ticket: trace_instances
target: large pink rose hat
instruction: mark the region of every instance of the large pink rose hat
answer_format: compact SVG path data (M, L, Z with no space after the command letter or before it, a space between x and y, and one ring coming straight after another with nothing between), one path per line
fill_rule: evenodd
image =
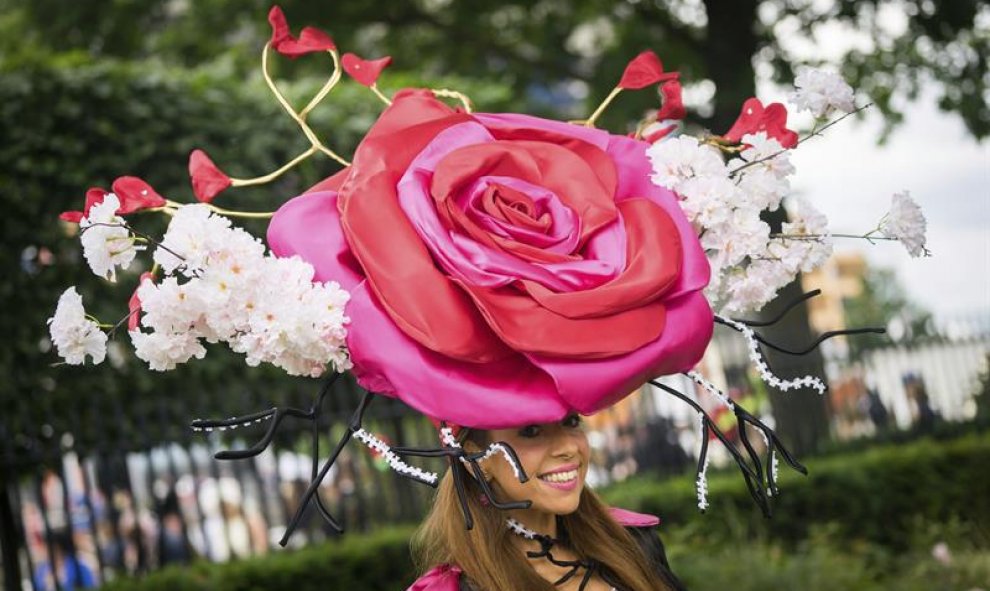
M527 478L509 445L494 441L483 451L465 449L456 428L498 429L547 423L608 408L646 383L682 401L697 413L700 426L697 477L698 507L705 509L708 440L718 438L740 468L752 497L769 514L778 458L803 471L772 430L696 370L717 323L742 335L755 371L771 389L827 389L818 376L782 378L772 373L762 354L763 346L799 356L834 336L882 329L853 328L826 332L804 349L780 346L757 332L815 293L797 298L776 319L753 321L729 316L758 310L799 275L823 265L837 236L901 242L912 256L927 255L924 215L908 192L895 193L890 211L862 235L831 233L826 218L806 201L790 199L791 150L864 107L856 107L852 89L834 72L801 70L790 102L816 116L816 126L804 139L788 127L786 106L750 98L724 135L684 133L685 108L679 73L665 71L658 55L646 50L628 63L617 84L586 120L562 122L513 113L476 113L468 96L451 89L402 89L389 96L376 83L392 59L340 54L331 36L308 26L295 36L277 5L268 13L273 35L262 50L262 74L268 88L308 141L310 147L275 170L253 178L231 178L201 149L189 154L192 204L169 200L140 178L126 176L86 192L83 210L63 212L63 222L78 224L83 256L96 275L112 282L147 249L153 262L138 278L123 320L100 322L86 312L74 285L63 292L48 326L52 345L68 365L104 361L109 337L126 327L137 357L159 372L207 355L207 345L225 343L251 366L267 362L295 376L328 377L309 409L275 407L240 417L193 421L195 430L227 430L272 420L262 440L247 449L218 452L218 459L248 458L264 451L284 418L307 419L318 433L322 403L340 374L350 370L365 391L334 451L319 470L319 441L313 447L314 477L287 527L283 545L312 500L333 528L341 529L315 492L348 441L357 439L404 476L435 486L440 476L406 462L406 457L445 457L451 465L481 471L479 463L501 454L523 481ZM345 73L381 101L384 109L349 159L326 146L306 118L342 81ZM212 202L228 189L271 182L303 161L324 156L340 165L340 171L270 213L219 208ZM378 394L398 399L439 424L439 449L394 447L362 427L363 413ZM291 59L314 53L330 58L329 78L304 107L296 109L268 70L273 52ZM623 91L654 89L660 102L626 136L596 128L596 120ZM139 212L167 214L169 226L160 239L134 227L126 217ZM733 413L746 454L741 453L707 411L718 408ZM231 222L237 218L270 218L266 244ZM657 377L684 373L692 390L681 392ZM773 229L764 220L787 199L786 220ZM462 479L457 489L468 527L471 523ZM486 497L499 509L498 501L480 478ZM755 447L748 439L754 430L762 437Z
M572 412L593 413L618 401L651 377L688 370L698 362L712 334L713 314L702 292L709 279L709 265L695 231L680 208L675 194L652 183L646 142L582 126L515 114L468 114L452 109L425 90L399 91L357 149L349 168L280 208L268 229L268 245L278 256L298 255L315 267L315 280L337 280L351 295L346 311L354 328L348 332L347 345L359 383L371 391L394 396L431 417L464 426L494 428L555 421Z

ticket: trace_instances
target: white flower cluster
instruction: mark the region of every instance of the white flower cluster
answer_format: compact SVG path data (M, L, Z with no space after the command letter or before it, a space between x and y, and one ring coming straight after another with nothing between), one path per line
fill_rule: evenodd
M83 364L87 355L91 356L94 363L98 364L102 362L106 355L107 336L94 321L86 317L81 297L73 286L67 289L60 297L53 317L48 320L51 339L59 354L68 364L77 365Z
M226 341L234 351L244 354L248 365L255 366L262 362L272 363L291 375L320 376L330 363L340 372L351 367L345 347L347 317L343 312L350 295L334 282L314 283L314 267L298 258L278 258L266 255L263 244L241 228L233 227L228 219L211 213L206 205L196 204L179 208L153 258L168 275L159 283L144 281L137 291L142 310L141 329L130 331L136 354L156 370L169 370L193 357L202 358L206 351L202 342Z
M908 191L893 194L891 208L880 224L880 231L882 235L888 238L900 241L911 256L916 258L929 253L925 247L927 223L919 205L913 200Z
M803 67L798 70L795 80L796 91L790 95L789 101L800 110L809 110L817 118L823 118L836 111L847 113L855 110L854 94L853 90L838 73L823 70Z
M101 202L92 206L87 215L80 220L81 239L85 260L95 274L112 282L116 282L116 266L127 269L137 254L143 247L137 247L123 219L115 214L121 205L118 198L114 193L107 193Z
M827 220L807 203L802 203L783 230L783 234L815 235L815 238L788 239L770 236L770 226L761 219L761 212L777 210L790 190L790 177L796 172L786 152L778 141L761 132L742 137L745 149L735 158L726 163L717 147L704 144L692 137L682 136L653 144L647 151L653 165L653 182L676 192L681 200L681 207L698 232L712 268L712 279L705 294L722 312L737 313L756 310L774 298L779 289L791 282L799 271L808 271L822 264L831 252L831 244L827 237Z

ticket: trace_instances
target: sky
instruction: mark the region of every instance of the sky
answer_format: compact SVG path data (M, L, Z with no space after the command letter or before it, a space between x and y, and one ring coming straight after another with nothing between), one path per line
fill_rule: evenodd
M896 129L885 145L875 144L881 128L880 116L875 113L863 121L845 121L827 131L825 136L802 144L791 158L798 170L794 184L795 193L810 198L829 218L833 232L860 234L872 228L887 210L893 193L907 189L924 210L928 223L928 246L934 256L913 260L898 242L872 245L861 240L837 239L836 251L859 250L871 264L895 269L911 299L943 318L990 313L990 142L976 143L957 116L938 111L933 96L924 97L907 108L904 125Z
M900 244L883 242L872 246L863 240L837 239L836 252L861 251L871 265L894 269L912 300L945 321L971 317L990 318L990 141L978 142L967 132L959 116L938 110L936 91L929 90L904 107L905 119L882 146L877 144L882 124L880 113L867 111L865 119L847 119L826 131L826 135L801 144L791 157L797 169L792 186L795 194L807 197L829 217L832 232L861 234L871 229L888 209L893 193L907 190L921 206L928 220L928 247L933 254L932 258L911 259ZM815 28L811 36L791 22L783 21L776 24L789 53L802 59L837 61L847 48L871 49L874 40L833 22ZM905 15L887 5L878 19L892 36L906 33ZM786 101L788 91L764 81L758 83L758 96L766 102ZM810 130L810 116L791 117L791 129ZM866 104L870 97L857 95L857 104Z

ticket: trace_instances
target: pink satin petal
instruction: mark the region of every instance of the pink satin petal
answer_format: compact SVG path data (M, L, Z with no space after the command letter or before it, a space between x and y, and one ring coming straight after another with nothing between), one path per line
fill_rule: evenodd
M580 233L580 220L576 212L564 205L552 191L512 177L492 176L485 176L477 179L458 199L458 205L465 204L463 208L476 223L492 232L504 237L524 242L558 254L571 254L579 243ZM527 195L550 216L553 221L550 231L545 234L524 228L514 227L501 220L496 219L481 211L478 202L486 189L493 184L500 184L517 190Z
M529 354L530 361L551 375L563 400L582 414L592 414L622 399L648 380L658 376L687 371L696 365L704 353L713 331L713 313L707 301L700 292L692 292L674 300L667 300L667 323L660 338L631 353L622 356L596 360L570 361Z
M271 220L267 232L267 241L270 249L276 256L283 257L297 255L314 266L316 281L337 281L344 290L350 290L364 279L359 264L352 254L341 230L340 218L337 206L337 193L332 191L320 191L305 194L290 200L277 211Z
M493 114L489 113L479 113L472 116L487 127L493 129L501 127L512 129L520 128L539 129L547 130L582 140L603 150L608 148L611 135L605 131L564 122L545 119L527 115L508 113ZM621 161L615 163L621 166Z
M353 329L348 331L347 342L355 366L352 371L360 384L367 389L397 397L410 406L428 416L461 425L485 429L508 428L522 424L546 423L562 419L570 410L556 393L553 381L520 355L493 363L479 364L459 361L436 353L424 347L401 332L375 300L365 282L351 290L351 298L346 309ZM397 392L391 384L401 384L402 391Z
M613 261L625 262L624 239L621 250L613 249L617 235L610 236L596 247L603 258L595 260L583 260L546 264L534 264L491 248L461 234L450 231L442 225L429 192L429 180L436 165L446 154L459 148L493 140L487 130L475 123L461 123L445 129L413 161L399 182L397 189L399 204L439 265L452 276L474 285L489 287L499 287L521 278L535 281L554 291L568 291L589 289L613 278L621 269ZM615 232L615 225L611 224L610 232Z
M710 267L695 230L685 216L674 193L656 185L651 181L652 169L646 154L647 143L622 136L611 136L607 152L617 162L619 184L616 194L616 201L639 197L644 197L658 204L668 213L678 229L684 250L684 260L680 276L667 297L671 298L690 292L702 289L708 284L710 277Z

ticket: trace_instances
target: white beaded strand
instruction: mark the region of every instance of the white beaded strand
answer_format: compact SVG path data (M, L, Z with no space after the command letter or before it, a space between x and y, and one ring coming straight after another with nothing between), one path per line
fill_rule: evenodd
M357 438L369 448L381 454L386 460L391 469L399 473L412 476L419 480L432 484L437 482L438 476L436 473L426 471L414 466L405 463L396 453L392 451L389 445L374 435L361 428L357 430L353 433L353 437Z
M489 445L486 449L484 453L477 461L483 461L489 459L500 452L513 471L516 478L521 479L522 470L514 458L508 451L503 444L497 442ZM448 447L460 449L463 448L454 436L451 428L447 427L443 427L440 431L442 443ZM470 466L470 461L465 458L461 458L462 463L466 466Z
M762 380L770 386L785 392L791 389L798 389L804 387L813 388L823 395L828 388L820 378L810 375L790 380L783 380L771 372L759 349L759 343L752 328L734 320L720 316L719 318L727 325L735 329L743 335L747 342L749 350L749 358L756 368Z
M703 511L709 506L707 495L708 495L707 471L711 455L706 453L700 470L698 473L696 483L696 489L698 500L698 508ZM700 431L701 437L706 437L705 420L705 416L699 413L699 422L701 427Z
M216 427L202 427L192 426L191 429L195 432L205 432L209 433L215 430L220 431L234 430L235 429L249 426L254 424L258 424L270 419L274 416L274 412L253 420L249 420L230 425L220 425ZM232 417L228 420L236 419L236 417ZM202 419L197 419L198 421Z

